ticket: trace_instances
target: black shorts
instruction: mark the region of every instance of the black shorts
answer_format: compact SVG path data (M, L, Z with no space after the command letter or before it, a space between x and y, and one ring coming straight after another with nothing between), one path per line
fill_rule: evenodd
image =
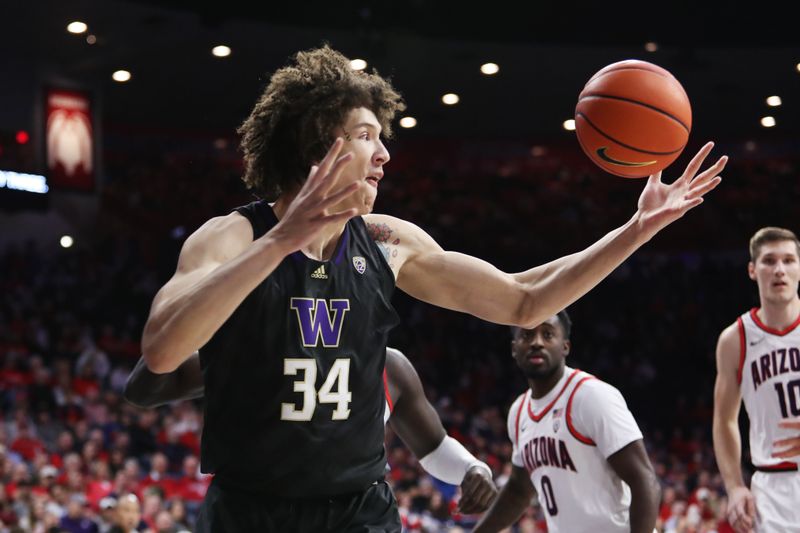
M391 489L385 481L379 481L362 492L330 497L309 499L283 499L272 496L262 496L225 489L212 482L200 509L195 532L201 533L401 533L401 524L397 504Z

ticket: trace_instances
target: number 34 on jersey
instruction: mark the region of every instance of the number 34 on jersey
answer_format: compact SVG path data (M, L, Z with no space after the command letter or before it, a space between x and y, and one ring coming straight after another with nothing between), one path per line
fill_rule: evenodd
M318 404L336 404L331 416L332 420L347 420L350 414L349 404L352 400L352 394L349 389L350 358L336 358L318 392L315 387L318 369L316 359L286 357L284 361L284 376L293 376L293 392L302 394L302 399L299 404L283 402L281 406L281 420L292 421L310 421ZM306 298L291 298L290 308L296 312L303 347L316 347L320 345L326 348L334 348L339 346L345 316L349 308L349 301L344 299L329 300Z

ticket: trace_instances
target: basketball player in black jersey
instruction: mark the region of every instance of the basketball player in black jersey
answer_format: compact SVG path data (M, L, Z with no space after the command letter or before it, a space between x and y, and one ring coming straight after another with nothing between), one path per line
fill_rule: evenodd
M419 376L404 354L398 350L387 347L386 356L385 390L387 405L388 423L399 437L420 460L423 468L436 477L450 483L460 485L461 493L458 509L461 513L468 514L484 512L497 494L489 467L470 454L462 445L448 436L434 408L426 398ZM195 399L203 396L204 388L202 372L198 355L194 354L173 372L166 374L154 374L147 369L143 359L139 359L126 384L125 399L139 407L150 408L175 401Z
M205 223L184 242L175 274L155 296L141 341L147 367L157 373L170 372L199 349L206 397L201 459L203 471L216 474L201 510L198 531L399 531L399 520L394 498L382 479L384 469L382 380L387 334L398 321L390 301L395 284L417 299L498 323L532 328L586 293L656 233L703 201L703 196L718 185L726 157L697 174L713 145L707 143L672 184L661 183L660 173L648 179L631 220L582 251L521 273L508 274L479 259L442 249L425 231L407 221L370 213L389 157L381 136L389 136L392 117L405 106L397 92L378 74L352 70L348 59L327 47L297 54L292 64L277 71L240 130L245 164L244 182L265 198Z

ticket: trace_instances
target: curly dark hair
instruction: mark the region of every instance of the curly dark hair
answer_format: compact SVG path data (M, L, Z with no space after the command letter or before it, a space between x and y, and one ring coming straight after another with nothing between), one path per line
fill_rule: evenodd
M244 154L245 171L242 178L246 186L270 201L284 192L294 190L303 183L312 164L322 159L335 139L335 129L343 124L348 113L355 108L366 107L376 115L385 137L390 138L392 134L391 123L396 113L405 110L405 105L401 97L388 80L381 77L374 70L370 73L353 70L347 57L325 45L319 48L297 53L293 63L276 71L249 116L237 130L241 137L240 147Z

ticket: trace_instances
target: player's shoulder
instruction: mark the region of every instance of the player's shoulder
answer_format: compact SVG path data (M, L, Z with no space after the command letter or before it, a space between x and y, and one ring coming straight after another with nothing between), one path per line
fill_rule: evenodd
M369 234L375 241L382 242L395 238L402 237L409 238L417 236L424 236L428 234L414 223L390 215L374 213L361 216L367 228Z
M408 359L402 351L398 349L390 347L386 348L387 361L387 365L390 361L393 362L399 363L402 362L408 362Z
M410 360L401 351L394 348L387 347L386 352L386 361L385 365L387 378L392 387L393 394L396 402L403 396L407 395L412 396L420 395L424 397L423 387L421 381L417 372Z
M386 366L387 374L395 381L403 380L404 381L412 376L416 372L411 363L404 353L395 348L387 347L386 350Z
M400 218L391 215L375 213L372 213L361 216L371 235L374 233L380 234L381 230L390 229L394 231L401 230L407 230L410 228L416 228L417 226L412 223Z
M722 357L733 357L738 360L743 342L744 336L744 326L739 317L735 321L722 330L718 338L717 349L718 355Z
M740 335L740 331L742 327L741 317L736 317L738 318L727 326L720 332L719 339L720 342L738 340Z
M523 403L528 395L529 389L526 389L525 391L518 395L509 408L507 419L509 426L516 426L516 421L523 406Z
M745 335L744 326L739 317L738 319L722 330L719 336L716 349L716 359L718 375L727 376L732 380L735 375L741 359L745 353Z
M530 389L527 389L521 393L517 396L512 404L512 408L519 408L528 396L530 392Z
M407 222L397 217L390 215L379 213L370 213L361 216L367 226L381 224L406 224Z
M187 240L187 243L212 239L223 239L234 238L238 240L247 240L252 241L253 237L253 229L249 220L238 212L234 211L226 215L213 217L200 226Z
M575 386L570 395L572 401L576 403L602 405L611 398L621 398L622 395L618 388L611 384L602 380L591 374L582 371L577 377L577 381Z
M196 260L200 261L205 258L215 260L221 263L234 257L243 251L253 240L253 229L250 221L239 213L235 211L227 215L214 217L207 221L188 237L183 246L181 257L184 266L188 266Z

